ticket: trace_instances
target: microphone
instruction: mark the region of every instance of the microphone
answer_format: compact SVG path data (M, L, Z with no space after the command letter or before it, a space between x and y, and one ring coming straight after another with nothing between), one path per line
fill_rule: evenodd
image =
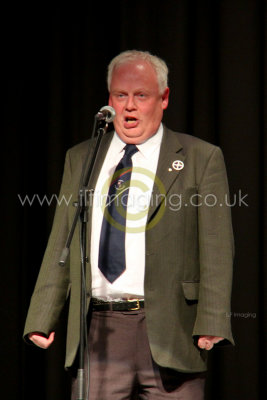
M110 106L105 106L100 109L100 110L96 115L97 120L104 120L108 123L112 122L114 120L116 113L114 109Z

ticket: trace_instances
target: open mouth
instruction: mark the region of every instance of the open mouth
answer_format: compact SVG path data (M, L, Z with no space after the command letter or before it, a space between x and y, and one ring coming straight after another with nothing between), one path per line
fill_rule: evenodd
M132 124L136 122L138 120L134 117L126 117L125 120L127 123Z

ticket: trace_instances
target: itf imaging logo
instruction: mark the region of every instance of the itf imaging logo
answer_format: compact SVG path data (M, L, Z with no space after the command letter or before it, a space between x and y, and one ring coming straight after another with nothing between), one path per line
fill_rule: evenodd
M139 167L133 167L131 177L130 186L128 181L123 180L124 170L117 171L113 178L116 182L116 193L110 197L109 193L110 179L107 179L99 195L100 204L102 211L109 223L118 229L130 233L136 233L143 232L152 228L157 224L165 212L166 204L164 200L166 197L166 193L164 185L156 175L147 169ZM109 206L113 201L117 212L124 220L127 212L126 223L119 223L120 218L116 220L109 212ZM156 216L148 222L148 214L150 207L159 206ZM153 192L157 193L156 197ZM96 192L94 196L98 195Z

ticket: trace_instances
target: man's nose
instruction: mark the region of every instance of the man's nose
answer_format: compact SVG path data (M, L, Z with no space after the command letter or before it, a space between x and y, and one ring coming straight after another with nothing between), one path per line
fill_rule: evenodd
M136 109L136 105L135 103L134 96L129 95L127 98L126 107L127 110L130 111Z

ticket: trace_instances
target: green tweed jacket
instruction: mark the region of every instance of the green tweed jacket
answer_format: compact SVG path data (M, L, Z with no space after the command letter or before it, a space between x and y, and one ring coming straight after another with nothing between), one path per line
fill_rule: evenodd
M160 365L184 372L196 372L206 370L207 351L197 348L196 340L199 335L211 335L224 337L227 342L233 343L230 324L230 302L232 278L233 242L227 178L222 152L218 147L191 136L174 132L164 127L164 131L153 192L153 200L149 209L146 230L145 299L145 308L148 336L153 358ZM59 198L72 199L68 204L64 200L57 207L51 233L29 309L25 327L24 336L31 332L41 332L47 336L54 328L65 302L69 297L69 308L67 334L66 369L73 364L79 344L80 274L80 257L78 228L75 232L71 247L69 260L65 267L58 267L59 258L66 239L75 210L72 204L76 199L82 168L88 150L93 153L94 141L86 141L74 147L67 152L62 184ZM88 189L95 187L98 175L112 137L112 133L104 135ZM88 305L91 297L91 278L90 263L88 263L86 276ZM88 238L92 237L90 214L88 228ZM88 254L90 260L90 244L88 239Z

